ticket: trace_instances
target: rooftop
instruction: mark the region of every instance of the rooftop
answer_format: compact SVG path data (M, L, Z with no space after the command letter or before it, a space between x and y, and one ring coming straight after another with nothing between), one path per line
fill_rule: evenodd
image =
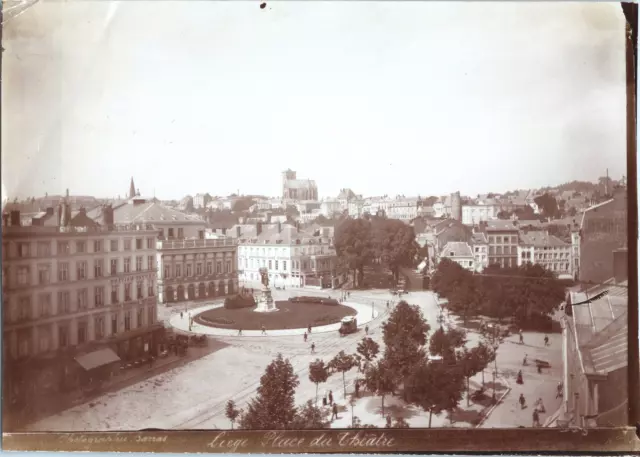
M520 240L522 244L526 245L535 246L558 247L568 247L569 244L552 235L545 231L533 231L526 233L520 233Z
M479 244L486 244L489 242L488 241L485 234L481 232L476 232L472 234L472 243Z
M165 206L159 203L145 201L143 202L134 204L130 202L117 206L113 207L114 219L114 223L130 223L141 222L152 223L178 221L191 224L196 223L205 224L205 222L197 216L193 215L189 215ZM88 214L92 219L100 221L102 216L103 208L99 207Z
M445 257L473 257L473 253L470 247L467 243L463 242L448 242L444 247L441 254Z

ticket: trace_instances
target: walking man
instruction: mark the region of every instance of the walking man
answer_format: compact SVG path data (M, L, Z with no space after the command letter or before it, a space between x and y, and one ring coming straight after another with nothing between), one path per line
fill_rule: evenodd
M238 329L238 335L241 336L242 334L242 329L240 329L242 328Z
M331 420L333 421L335 418L336 420L338 419L338 415L337 404L333 404L332 409L332 413Z
M358 381L356 379L355 386L355 394L357 398L359 398L359 394L360 386Z
M368 324L365 328L365 332L367 336L368 335L369 329Z
M308 333L310 334L312 331L312 327L310 324L308 327Z
M519 333L519 344L524 344L523 333L522 335L522 330L520 330Z
M311 352L312 354L315 353L315 343L312 343L311 348Z
M519 401L521 408L521 409L525 409L526 405L526 401L524 396L521 392L519 399Z
M303 336L304 340L304 342L307 342L308 336L307 332L305 332Z
M330 389L328 396L329 401L329 405L333 405L333 395L331 390Z
M547 346L549 345L549 339L548 335L545 335L544 340L544 345Z
M534 409L533 414L533 427L540 427L539 413L537 409Z

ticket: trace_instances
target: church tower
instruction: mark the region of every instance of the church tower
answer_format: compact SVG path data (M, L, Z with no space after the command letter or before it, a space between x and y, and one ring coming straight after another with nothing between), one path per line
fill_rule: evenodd
M136 189L134 183L133 177L132 176L130 184L129 197L131 199L135 197L136 195Z

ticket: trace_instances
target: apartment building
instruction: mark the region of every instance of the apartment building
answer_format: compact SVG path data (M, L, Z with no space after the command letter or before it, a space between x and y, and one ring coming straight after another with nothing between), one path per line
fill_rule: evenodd
M485 234L481 232L475 232L472 234L471 245L474 254L475 264L475 272L482 272L489 264L488 252L489 250L488 242L487 238Z
M518 247L518 265L523 265L527 263L542 265L544 268L553 272L560 278L571 279L575 278L574 263L572 257L572 245L561 240L545 231L533 231L525 233L520 233L520 244Z
M486 235L488 242L488 265L498 264L503 268L518 267L518 259L519 230L516 222L496 220L498 221L491 221L485 228Z
M447 258L452 261L458 263L461 267L470 271L475 271L475 258L471 246L465 242L448 242L441 251L440 255L440 259Z

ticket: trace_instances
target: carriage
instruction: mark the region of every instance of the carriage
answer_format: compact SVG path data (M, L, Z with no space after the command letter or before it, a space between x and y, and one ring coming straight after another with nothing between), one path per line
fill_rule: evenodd
M355 316L349 316L342 318L341 323L339 330L340 336L344 336L348 334L357 332L357 320Z

